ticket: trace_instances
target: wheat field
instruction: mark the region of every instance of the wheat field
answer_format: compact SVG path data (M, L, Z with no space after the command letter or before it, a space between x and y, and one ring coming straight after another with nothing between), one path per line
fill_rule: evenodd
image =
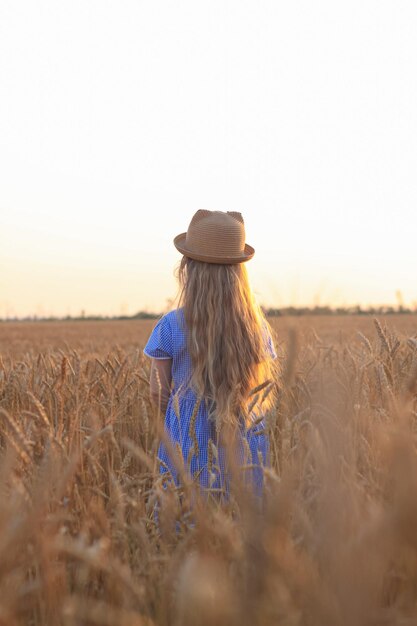
M0 626L170 626L343 626L416 625L417 615L417 315L398 315L374 319L367 316L284 318L272 319L279 362L276 406L265 416L271 443L271 466L264 469L265 498L261 509L237 478L228 504L219 504L215 498L202 498L186 471L181 489L163 488L155 455L164 419L153 410L148 399L149 364L141 350L155 321L1 323L0 328ZM155 524L155 506L159 507L160 525Z

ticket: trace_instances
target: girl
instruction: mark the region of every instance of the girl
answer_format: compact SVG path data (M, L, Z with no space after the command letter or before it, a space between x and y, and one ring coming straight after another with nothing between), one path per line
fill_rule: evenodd
M245 479L249 478L257 493L261 492L263 478L262 465L268 464L269 445L262 413L271 406L274 374L272 361L276 356L269 327L251 291L244 263L253 257L254 249L245 242L244 222L240 213L200 210L194 214L187 231L174 239L175 246L183 255L179 268L180 296L178 308L163 316L156 325L143 351L151 358L150 389L151 399L165 416L165 430L172 445L159 444L160 472L179 485L178 464L173 457L175 450L181 450L185 467L202 488L228 496L229 491L228 462L231 447L235 448Z

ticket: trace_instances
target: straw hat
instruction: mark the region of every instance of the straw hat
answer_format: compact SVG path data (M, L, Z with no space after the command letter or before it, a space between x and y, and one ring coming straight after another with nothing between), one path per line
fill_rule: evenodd
M174 245L183 255L199 261L220 264L236 264L250 260L254 254L254 248L245 243L245 230L243 218L240 213L232 211L224 212L220 211L198 210L192 218L187 231L174 238Z

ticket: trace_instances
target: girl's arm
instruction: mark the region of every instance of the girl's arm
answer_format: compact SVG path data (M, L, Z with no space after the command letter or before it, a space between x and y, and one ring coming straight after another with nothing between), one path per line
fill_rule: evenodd
M172 358L163 359L159 358L158 359L152 358L150 374L150 397L152 404L158 407L161 412L165 415L166 410L171 391L172 371Z

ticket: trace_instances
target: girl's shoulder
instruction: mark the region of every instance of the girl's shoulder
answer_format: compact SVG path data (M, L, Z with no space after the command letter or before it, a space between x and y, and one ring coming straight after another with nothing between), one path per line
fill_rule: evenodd
M183 330L184 328L184 314L182 306L181 308L174 309L163 315L160 321L167 324L173 329L177 328Z
M183 342L185 334L185 324L184 313L183 308L178 308L172 310L165 314L161 317L158 323L169 333L173 344L180 344Z
M184 341L184 333L182 323L182 313L178 308L165 314L159 318L154 327L143 351L148 356L159 359L172 358L177 354L178 350L182 345Z

